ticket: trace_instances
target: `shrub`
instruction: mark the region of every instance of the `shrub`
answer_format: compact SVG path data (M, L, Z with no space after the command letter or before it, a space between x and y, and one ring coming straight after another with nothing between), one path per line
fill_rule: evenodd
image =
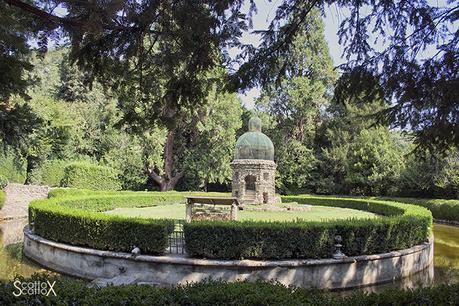
M387 216L383 218L368 220L339 220L327 222L306 222L302 221L290 222L256 222L252 221L236 222L207 221L203 222L193 222L184 225L185 244L187 252L190 256L212 258L235 259L251 258L258 259L318 258L325 258L330 257L334 249L334 235L341 235L343 239L343 252L350 256L388 252L394 250L407 248L423 242L429 237L432 220L431 214L425 209L411 205L379 201L322 197L302 196L282 197L285 202L292 201L308 204L326 206L334 206L364 210Z
M64 176L62 180L61 186L66 187L79 188L97 190L118 190L122 188L117 176L116 170L109 167L100 166L81 162L68 164L64 169Z
M34 184L52 186L50 187L60 186L61 182L64 177L64 170L66 166L69 162L64 160L46 160L40 167L35 169L30 173L29 177L30 183Z
M34 230L36 234L45 238L59 242L105 250L130 252L135 245L140 248L143 253L152 254L162 254L168 245L168 236L173 230L173 220L158 220L117 216L101 213L106 210L130 205L138 207L167 202L167 198L144 196L136 197L111 196L90 198L77 198L41 200L33 201L29 207L29 221L34 224Z
M49 195L50 199L33 201L29 207L29 222L34 224L35 233L47 239L70 244L83 246L105 250L124 251L131 251L134 245L139 247L143 253L160 254L166 249L168 236L173 231L173 220L154 220L117 216L102 213L118 207L143 207L168 204L180 202L184 202L184 195L191 193L169 192L165 193L157 192L140 192L124 191L120 192L108 191L97 191L59 188L51 191ZM223 195L220 193L212 193L216 195Z
M26 179L26 168L24 160L19 157L12 149L7 148L6 150L0 150L0 174L4 177L10 182L19 183L23 184Z
M158 286L136 285L111 286L100 288L94 286L90 287L82 281L68 279L61 277L54 277L43 274L37 274L29 278L19 278L23 282L50 281L50 283L56 282L54 289L57 295L22 295L16 298L13 293L18 292L11 282L0 282L0 305L7 305L164 305L308 305L315 306L330 305L334 306L357 305L457 305L459 301L459 284L442 285L429 288L421 288L413 290L390 289L379 293L368 293L357 291L344 295L334 294L316 290L286 287L282 285L263 282L236 282L232 283L211 281L189 284L182 286L163 288Z
M5 202L6 198L6 196L4 192L0 190L0 209L2 208Z
M404 198L380 198L386 200L390 200L398 202L407 203L416 205L424 207L430 210L434 218L439 220L459 222L459 200L432 199L426 199Z
M0 176L0 189L1 189L5 188L8 184L8 180L5 176L1 175Z

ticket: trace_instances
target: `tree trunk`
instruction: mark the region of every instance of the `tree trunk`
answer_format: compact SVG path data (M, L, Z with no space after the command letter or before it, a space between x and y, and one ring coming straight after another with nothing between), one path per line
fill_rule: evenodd
M164 155L164 175L159 175L155 169L149 168L147 170L148 175L159 185L161 191L169 191L174 189L177 183L184 175L184 171L180 171L173 175L174 158L173 151L173 147L175 135L175 131L171 130L168 133L165 146Z

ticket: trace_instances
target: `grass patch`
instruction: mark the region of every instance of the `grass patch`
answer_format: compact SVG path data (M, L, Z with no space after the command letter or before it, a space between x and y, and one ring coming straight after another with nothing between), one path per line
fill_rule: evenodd
M369 218L375 218L378 216L373 213L351 209L343 208L319 206L312 206L310 211L250 211L244 210L238 212L238 220L241 221L247 220L264 221L293 221L299 219L306 221L317 221L334 220L354 218L356 219ZM159 219L165 218L176 219L185 219L185 205L183 204L176 203L171 205L160 205L152 207L140 208L120 208L106 212L110 214L131 217L135 217Z

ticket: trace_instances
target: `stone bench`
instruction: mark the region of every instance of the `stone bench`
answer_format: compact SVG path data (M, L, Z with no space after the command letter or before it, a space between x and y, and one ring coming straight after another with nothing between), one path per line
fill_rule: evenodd
M197 204L221 205L231 205L230 220L237 220L237 212L239 203L236 197L221 197L199 196L186 196L186 222L191 222L192 218L192 210L194 205Z

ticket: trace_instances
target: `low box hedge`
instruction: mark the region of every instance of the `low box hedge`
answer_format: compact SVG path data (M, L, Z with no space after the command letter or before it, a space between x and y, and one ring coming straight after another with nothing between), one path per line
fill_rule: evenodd
M42 237L59 242L103 250L130 252L135 245L140 248L143 254L163 254L168 244L168 237L173 230L174 220L162 220L126 217L106 214L102 212L119 207L139 207L170 203L177 200L179 196L162 196L141 194L137 196L102 196L57 198L33 201L29 207L29 222L33 225L34 233Z
M424 207L430 210L434 218L439 220L459 222L459 200L433 199L427 199L405 198L382 198L380 199L412 204Z
M6 199L6 195L1 189L0 191L0 210L3 207Z
M73 162L64 167L64 176L61 182L61 186L64 187L78 188L96 190L121 190L121 184L118 178L116 170L109 167L101 166L83 162Z
M0 305L108 305L112 306L121 305L226 305L315 305L320 306L327 305L334 306L357 305L459 305L459 284L440 285L435 287L423 288L412 290L390 289L377 293L368 293L361 291L357 291L343 295L339 294L307 289L286 287L282 285L263 282L239 282L231 283L211 281L167 288L145 285L131 285L100 287L89 287L85 282L39 274L29 278L22 278L18 279L21 283L56 282L53 288L57 295L23 295L16 297L18 291L12 282L0 281Z
M432 217L429 211L423 208L411 205L381 201L324 197L300 196L283 197L283 202L296 202L314 205L342 207L364 210L387 216L378 219L366 220L340 220L325 222L306 222L301 220L294 222L264 222L254 221L232 222L212 221L192 222L184 225L185 245L188 254L193 257L228 259L242 259L246 258L259 259L323 258L330 258L334 250L334 238L337 234L343 237L343 252L349 256L382 253L411 247L427 240L429 236L432 223Z
M426 209L418 206L393 202L361 199L307 196L291 196L282 198L284 202L295 202L314 205L332 206L365 210L385 216L377 219L340 220L323 222L307 222L299 220L294 222L274 222L250 221L238 222L208 221L194 222L184 225L185 245L188 254L193 257L232 259L252 258L257 259L322 258L330 258L334 250L334 237L340 234L343 238L343 252L349 256L380 253L407 248L425 241L429 236L432 223L431 213ZM29 208L29 221L34 223L35 233L45 238L61 242L106 250L130 251L135 244L145 253L160 254L166 248L168 235L172 232L173 220L154 220L107 215L102 212L119 207L142 207L184 202L184 196L191 193L170 192L166 193L152 192L89 192L84 196L71 189L61 189L50 199L33 201Z

